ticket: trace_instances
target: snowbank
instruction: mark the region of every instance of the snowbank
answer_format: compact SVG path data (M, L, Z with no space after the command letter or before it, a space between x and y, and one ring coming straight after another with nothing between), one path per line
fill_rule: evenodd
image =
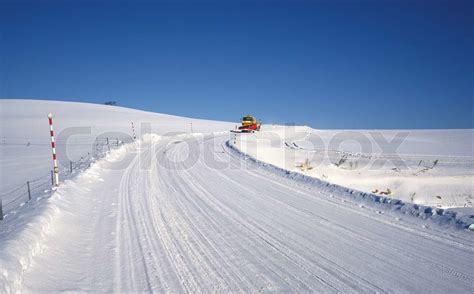
M474 130L375 130L371 131L361 130L316 130L308 127L292 126L263 126L262 131L251 134L235 135L235 147L257 159L291 171L301 171L306 175L332 183L368 193L385 194L397 199L416 204L441 208L472 207L474 202L474 188L472 184L474 180L474 156L472 147L474 143Z
M380 212L388 210L430 221L430 222L443 227L452 227L460 229L468 229L474 222L474 209L459 209L458 212L439 208L435 208L411 203L407 203L403 201L369 193L362 192L327 182L295 171L291 171L257 159L256 158L241 151L240 149L233 145L231 141L227 141L225 145L237 155L271 172L291 179L308 186L316 186L325 193L332 194L343 195L348 198L353 199L360 203L371 205L380 210Z
M98 174L102 174L104 164L117 160L127 151L127 146L124 145L119 148L111 151L98 161L92 162L89 168L83 170L74 177L75 180L66 179L59 187L45 191L44 195L33 199L21 207L16 213L14 217L7 217L0 224L0 241L1 245L0 256L0 292L15 292L21 290L23 272L30 266L35 255L41 254L44 249L44 241L48 234L63 224L57 222L58 217L63 214L75 213L77 197L76 196L81 190L88 190L87 186L82 186L77 183L77 180L92 179L96 179Z

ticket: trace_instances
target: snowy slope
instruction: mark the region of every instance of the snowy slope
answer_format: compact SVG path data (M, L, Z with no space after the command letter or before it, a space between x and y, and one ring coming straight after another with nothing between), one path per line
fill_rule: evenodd
M460 207L473 207L474 199L474 130L374 130L370 131L316 130L308 127L280 126L264 126L262 132L237 136L235 145L238 149L260 160L291 171L297 171L312 177L368 193L385 194L390 190L390 197L408 202L445 208ZM310 170L300 167L307 159L310 164Z
M1 119L0 130L0 191L8 191L29 179L33 179L48 173L52 165L48 122L47 117L48 113L53 113L58 155L61 164L68 168L70 160L76 160L88 152L93 153L94 146L93 142L99 137L102 143L106 137L110 137L110 144L114 144L116 139L130 141L133 136L131 124L133 121L137 137L141 132L163 134L181 132L190 133L192 124L193 132L200 132L220 130L227 130L231 125L227 123L180 117L169 115L153 113L120 107L94 104L67 102L28 100L0 100L0 115Z
M119 147L81 173L63 183L51 196L26 204L21 212L0 222L0 291L54 292L59 291L102 291L225 292L385 292L468 293L474 286L474 271L471 264L474 257L474 234L458 224L455 216L447 212L415 207L410 210L401 210L399 206L361 201L351 191L319 180L309 181L298 180L294 173L281 173L269 166L262 165L236 152L233 135L223 131L229 128L229 123L199 121L200 127L191 134L170 135L167 131L176 125L176 131L186 131L186 118L157 116L155 134L141 136L140 140ZM103 106L90 106L103 109L96 112L105 125L114 131L114 124L126 130L129 118L121 124L118 120L107 124ZM80 104L64 114L73 119ZM18 157L25 157L24 150L19 149ZM61 103L54 103L59 109L66 106ZM26 105L33 102L17 102Z

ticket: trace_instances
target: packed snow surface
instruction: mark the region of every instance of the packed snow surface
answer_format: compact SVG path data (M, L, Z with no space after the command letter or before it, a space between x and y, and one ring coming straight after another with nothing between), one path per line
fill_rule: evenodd
M244 140L250 140L254 134L232 134L226 131L234 126L227 123L188 119L105 106L54 102L22 101L0 101L2 112L2 134L13 141L15 133L23 133L22 138L43 140L43 133L49 130L42 126L48 112L54 111L59 130L79 123L88 127L81 114L90 113L87 120L97 128L92 136L115 131L122 132L121 140L127 143L115 147L104 157L64 181L58 188L30 201L0 222L0 291L22 291L45 292L70 291L96 292L100 291L217 292L437 292L469 293L474 288L474 233L453 212L413 204L405 205L398 201L333 184L301 171L293 171L257 158L251 154L242 153ZM49 169L50 153L31 143L13 150L1 149L2 171L2 189L14 182L14 178L4 174L3 164L12 156L19 160L10 167L24 169L16 175L26 180L37 172L20 165L44 162L44 168ZM138 134L137 140L126 140L131 120L150 123L150 134ZM452 143L455 158L470 156L463 147ZM77 154L91 151L92 145L84 143L85 147L71 146ZM24 121L9 114L10 110L29 112ZM462 162L455 169L464 174L470 170Z

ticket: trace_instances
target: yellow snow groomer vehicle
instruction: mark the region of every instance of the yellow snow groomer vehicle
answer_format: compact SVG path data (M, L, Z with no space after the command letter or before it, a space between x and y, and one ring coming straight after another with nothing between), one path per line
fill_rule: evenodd
M248 115L246 116L244 116L241 120L241 126L237 129L241 132L250 132L259 131L260 129L260 125L262 125L258 122L257 121L255 117Z

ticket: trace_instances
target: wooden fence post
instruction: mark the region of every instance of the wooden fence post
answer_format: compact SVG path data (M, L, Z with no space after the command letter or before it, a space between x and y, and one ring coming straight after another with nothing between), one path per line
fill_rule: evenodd
M27 181L28 196L28 199L31 200L31 194L30 187L30 183L31 182Z
M135 128L134 127L133 120L131 123L133 136L133 140L136 140Z

